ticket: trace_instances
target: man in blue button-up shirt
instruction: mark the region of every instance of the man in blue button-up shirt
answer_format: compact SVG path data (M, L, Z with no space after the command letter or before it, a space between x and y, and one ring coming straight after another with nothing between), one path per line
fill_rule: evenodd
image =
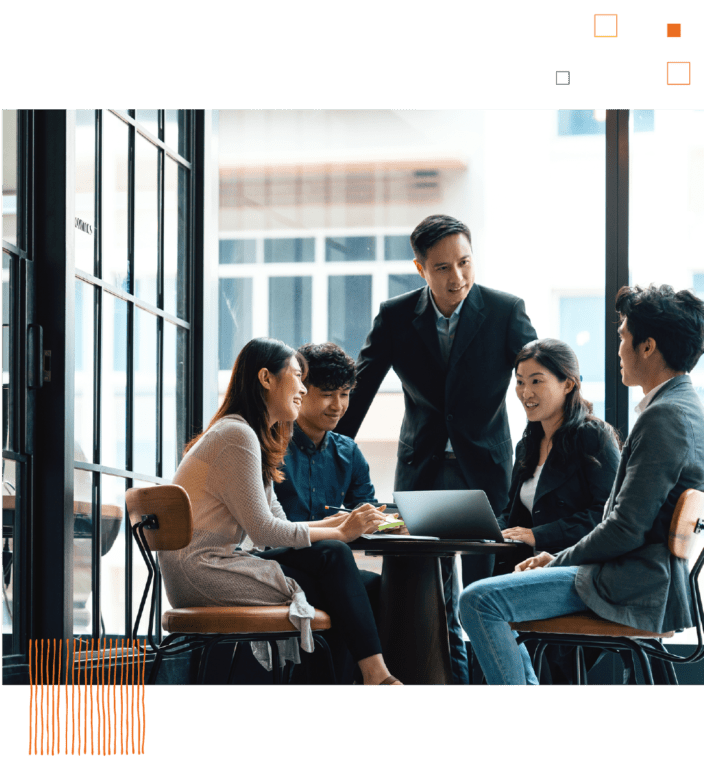
M308 373L305 382L307 393L304 397L285 459L283 470L285 477L283 482L275 486L275 492L288 518L294 522L318 520L335 513L325 506L351 509L368 502L376 505L375 491L370 479L368 464L357 445L351 438L332 432L348 407L350 393L356 381L356 363L338 346L332 343L319 344L304 344L299 350L308 362ZM351 682L354 667L348 654L332 636L329 640L335 661L338 682ZM380 578L377 573L361 570L360 574L375 614L378 609Z
M309 364L308 377L305 382L308 392L304 397L284 465L285 480L275 488L276 494L288 518L294 522L320 520L333 513L325 506L353 508L366 502L377 503L374 488L370 480L368 464L357 445L351 438L332 432L348 406L350 392L355 382L355 363L342 349L331 343L321 344L306 344L299 349Z

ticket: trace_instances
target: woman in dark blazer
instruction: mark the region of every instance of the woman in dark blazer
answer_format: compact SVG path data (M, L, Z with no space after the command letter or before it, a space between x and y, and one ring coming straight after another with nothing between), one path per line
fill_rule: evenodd
M521 541L539 552L557 553L578 542L600 522L615 478L619 460L618 442L612 427L593 415L591 404L583 397L577 357L567 343L553 339L541 339L527 344L515 359L516 393L526 412L528 422L522 439L517 446L508 503L498 522L505 538ZM558 648L548 648L547 655L552 683L568 683L571 678L571 662ZM496 560L494 576L512 572L516 564L526 556L525 551L518 551L509 558ZM597 649L584 649L588 666L595 664L599 654Z
M599 523L613 484L619 459L618 443L613 428L593 414L591 404L582 396L578 360L569 345L556 339L539 339L526 345L516 358L516 393L526 412L528 422L522 439L517 446L508 503L498 521L505 537L524 542L539 551L558 552L576 543Z

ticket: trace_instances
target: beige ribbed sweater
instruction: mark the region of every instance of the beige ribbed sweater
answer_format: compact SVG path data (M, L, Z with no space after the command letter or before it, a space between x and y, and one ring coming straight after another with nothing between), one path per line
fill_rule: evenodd
M159 560L168 599L174 608L212 606L290 604L289 616L294 625L301 628L302 647L307 651L313 651L309 623L314 613L298 583L285 576L277 561L261 559L250 552L236 549L248 535L255 547L310 547L308 524L288 521L270 483L265 488L262 478L261 448L256 434L241 416L226 416L213 425L187 453L177 469L172 482L186 489L192 504L194 529L191 543L181 550L159 553ZM258 658L267 667L268 646L253 644ZM281 649L285 657L297 659L291 643Z

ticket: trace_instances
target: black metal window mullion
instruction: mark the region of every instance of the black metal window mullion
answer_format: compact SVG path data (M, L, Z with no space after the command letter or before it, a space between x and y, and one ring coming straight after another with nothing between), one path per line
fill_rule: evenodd
M628 391L621 381L618 351L617 319L614 309L614 302L618 290L629 282L629 110L607 110L606 125L606 155L605 248L605 418L625 440L628 433Z
M16 493L22 497L21 510L15 510L13 553L13 605L20 607L13 612L13 639L14 653L24 655L31 632L30 603L34 590L32 564L33 498L32 494L34 441L36 428L35 405L27 398L22 429L22 443L17 448L24 451L21 463L16 464ZM34 261L34 112L29 110L19 110L18 115L18 130L22 157L18 159L18 200L21 204L20 213L20 236L18 240L23 249L19 255L27 271ZM24 293L24 312L26 321L28 309L25 302L35 302L36 286L32 275L32 283ZM26 376L26 370L21 373L22 381ZM17 516L19 511L22 516L20 520Z
M102 110L96 110L95 135L95 185L94 204L95 208L94 213L95 220L94 235L94 275L99 278L103 278L102 265L102 149L103 145L102 138L103 114Z
M136 297L135 244L136 189L136 136L145 132L135 121L133 110L129 111L129 120L124 120L125 113L117 114L128 124L128 177L127 214L128 280L124 288L105 282L103 271L104 261L102 231L103 110L96 112L95 169L95 246L93 275L76 268L75 277L91 285L94 291L93 420L93 449L91 461L74 461L75 470L91 472L93 525L92 540L92 636L100 637L102 633L101 577L102 537L102 482L105 475L124 478L126 489L138 482L164 484L163 434L164 430L165 324L170 323L183 331L188 352L184 367L187 381L177 381L177 398L185 398L184 407L188 430L194 412L192 377L196 368L193 361L192 324L195 282L194 277L195 195L193 165L181 156L163 146L165 130L165 112L159 111L158 142L147 136L158 148L157 223L158 232L157 289L156 307ZM102 387L104 295L106 291L127 304L127 338L125 426L125 469L102 465ZM157 317L157 407L156 462L154 475L134 471L135 448L134 435L135 413L135 374L137 366L135 343L136 309L143 310ZM164 252L165 224L165 176L167 155L177 161L185 178L179 182L179 234L178 284L179 294L177 316L164 311L165 256ZM132 591L134 556L129 520L125 517L124 579L125 601L124 621L126 637L131 633L133 618ZM184 115L184 131L179 143L186 149L194 144L195 121L192 110ZM158 575L157 611L161 613L161 579ZM157 638L162 639L161 627L157 626ZM177 423L177 435L182 431Z
M101 634L102 612L101 602L102 508L102 474L91 472L92 501L91 576L92 625L91 630L92 637L99 638ZM102 291L94 285L93 290L93 455L93 462L98 464L102 461L101 448L101 382L102 360ZM101 182L102 178L102 123L100 111L95 110L95 142L94 149L96 161L94 165L94 269L96 275L102 275L102 245L100 219L102 196Z
M125 637L131 637L132 629L132 617L133 613L132 596L133 568L133 554L131 528L129 518L125 513L125 535L124 539L125 573L124 581L125 599ZM127 478L125 485L126 490L133 487L133 479Z
M128 470L133 470L134 385L134 319L135 305L130 299L127 303L127 345L126 368L126 438L125 465ZM128 132L129 136L128 169L128 282L127 291L133 298L136 294L134 260L135 191L135 147L136 135L134 125L130 125ZM126 592L125 598L128 621L126 631L131 635L133 563L133 549L132 536L127 534L130 529L129 520L126 520L126 547L125 558ZM132 117L134 117L134 110L130 110Z
M102 337L102 322L103 292L100 286L93 284L94 296L94 331L93 380L94 384L93 395L93 463L102 464L102 421L101 417L102 393L102 356L103 352ZM102 277L102 121L102 110L96 110L95 132L96 136L95 152L96 156L95 169L95 176L94 215L95 219L94 236L94 271L96 276Z
M158 233L157 286L157 305L160 309L164 310L164 236L165 214L164 210L165 200L165 153L159 148L158 153L158 200L157 204L158 216L157 229ZM163 473L163 384L164 366L163 362L164 348L164 317L157 317L157 396L156 421L156 475L161 477ZM162 141L164 137L164 111L159 109L159 137Z
M102 615L101 602L101 561L102 549L101 545L102 511L102 495L101 491L102 475L94 472L91 477L93 509L92 552L92 592L91 596L92 606L92 637L99 638L101 634Z
M135 353L134 344L134 303L130 300L127 304L127 320L126 399L126 468L132 471L134 458L133 447L134 391L134 357ZM128 175L128 280L127 291L132 296L136 295L135 274L134 237L135 217L135 131L133 126L129 128Z

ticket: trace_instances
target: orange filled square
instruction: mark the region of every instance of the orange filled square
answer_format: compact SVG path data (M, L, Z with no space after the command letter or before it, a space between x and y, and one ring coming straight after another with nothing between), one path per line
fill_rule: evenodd
M681 24L667 24L667 37L677 37L677 38L681 37Z

